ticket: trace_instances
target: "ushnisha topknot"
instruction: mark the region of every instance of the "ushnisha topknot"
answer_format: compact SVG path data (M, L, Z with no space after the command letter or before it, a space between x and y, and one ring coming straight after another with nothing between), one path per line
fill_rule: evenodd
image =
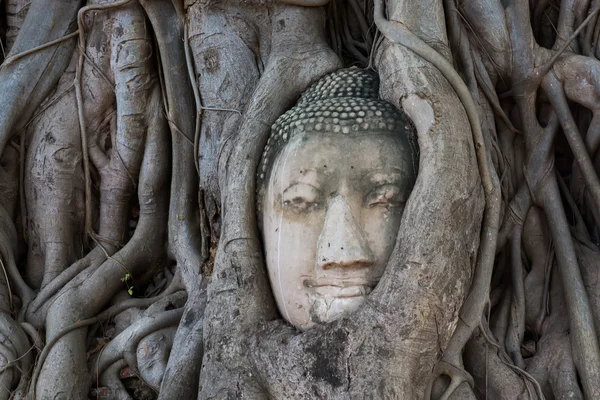
M345 134L359 131L376 133L389 132L396 132L399 138L404 139L411 152L416 173L418 150L416 143L414 126L406 115L389 103L379 98L379 77L374 71L353 67L338 70L323 77L308 88L300 97L296 105L278 118L272 127L270 136L264 149L257 173L257 190L260 198L264 183L267 179L273 163L280 151L293 135L303 132L331 132Z

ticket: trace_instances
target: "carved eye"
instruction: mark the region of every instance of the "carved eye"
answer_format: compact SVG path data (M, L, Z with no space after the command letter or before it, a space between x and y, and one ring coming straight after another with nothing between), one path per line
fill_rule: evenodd
M296 197L292 199L284 201L283 204L284 208L291 209L298 211L316 211L319 207L319 203L312 201L307 200L306 198L300 197Z
M301 183L297 183L287 188L283 193L282 197L284 209L296 212L311 212L320 209L321 203L319 202L321 195L320 191L312 185Z
M400 187L392 184L386 184L381 186L380 186L369 193L366 197L365 202L368 206L370 208L382 206L387 207L403 207L405 203L401 195Z

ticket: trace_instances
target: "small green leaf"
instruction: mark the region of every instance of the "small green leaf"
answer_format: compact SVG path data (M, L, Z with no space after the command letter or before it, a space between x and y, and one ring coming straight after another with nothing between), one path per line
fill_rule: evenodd
M128 290L128 294L131 296L133 296L133 287L129 287Z

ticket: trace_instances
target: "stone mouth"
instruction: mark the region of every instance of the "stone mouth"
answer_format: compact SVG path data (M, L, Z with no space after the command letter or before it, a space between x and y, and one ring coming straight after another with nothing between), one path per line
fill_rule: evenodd
M371 293L375 285L368 282L355 282L339 283L317 282L306 280L304 282L304 286L308 288L316 294L322 297L337 298L343 298L364 297Z

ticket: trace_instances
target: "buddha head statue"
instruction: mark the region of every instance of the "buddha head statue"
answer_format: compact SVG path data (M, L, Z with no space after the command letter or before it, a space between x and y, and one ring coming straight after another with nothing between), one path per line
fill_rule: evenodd
M324 77L303 93L295 106L276 120L259 165L257 202L268 273L276 302L282 317L299 329L304 330L316 324L328 322L358 308L376 285L383 273L395 244L405 203L408 199L416 178L418 155L413 125L404 114L392 105L378 98L378 76L373 72L355 67L337 71Z

